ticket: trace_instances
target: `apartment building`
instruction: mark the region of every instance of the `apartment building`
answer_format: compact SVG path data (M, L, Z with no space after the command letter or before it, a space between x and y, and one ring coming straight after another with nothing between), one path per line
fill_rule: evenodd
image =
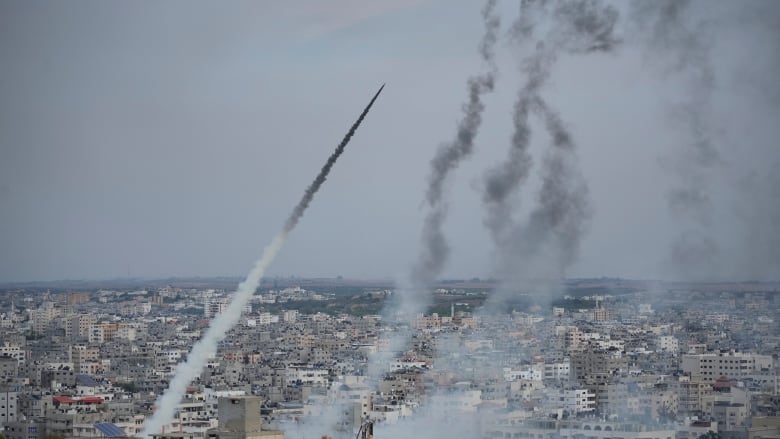
M741 378L757 373L770 371L773 367L773 361L772 356L728 351L721 353L683 354L680 367L685 373L690 374L692 380L699 380L712 383L724 376L731 378Z

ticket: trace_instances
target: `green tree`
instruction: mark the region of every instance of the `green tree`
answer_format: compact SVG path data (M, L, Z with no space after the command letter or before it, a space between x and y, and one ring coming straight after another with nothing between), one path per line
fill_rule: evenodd
M698 439L721 439L721 437L719 433L714 432L711 430L706 433L699 436Z
M138 391L139 390L137 386L134 382L130 382L128 383L119 383L116 385L129 393L134 393Z

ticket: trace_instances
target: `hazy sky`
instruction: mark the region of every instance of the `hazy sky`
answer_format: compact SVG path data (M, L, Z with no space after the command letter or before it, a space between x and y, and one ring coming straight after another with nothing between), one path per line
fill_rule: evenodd
M483 70L476 49L482 34L481 2L441 0L250 2L197 2L5 1L0 1L0 281L186 276L243 275L278 230L308 184L379 85L388 85L268 274L272 275L394 277L407 273L418 252L428 165L438 145L453 138L466 92L466 78ZM685 176L688 121L677 109L697 100L696 71L687 64L699 60L675 55L674 47L646 47L625 3L620 3L622 45L612 54L560 56L542 93L560 113L575 140L593 211L577 262L566 272L568 276L761 279L780 278L780 68L780 8L775 1L693 4L688 19L704 43L714 79L704 90L708 106L701 116L720 157L696 183L711 199L707 220L694 224L669 209L668 194ZM517 2L499 1L503 28L498 47L499 76L495 92L485 96L486 110L473 157L456 170L449 191L449 216L444 228L453 250L445 277L491 276L496 260L480 198L484 174L505 157L512 131L512 109L517 90L524 80L518 65L525 52L504 33L518 15ZM669 255L691 229L702 228L715 244L705 265L682 266ZM535 175L516 197L519 219L533 206L539 181ZM550 141L537 123L531 148L537 166Z

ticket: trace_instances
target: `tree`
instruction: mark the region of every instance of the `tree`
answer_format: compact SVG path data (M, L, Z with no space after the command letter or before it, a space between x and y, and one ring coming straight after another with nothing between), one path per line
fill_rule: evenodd
M119 383L116 385L129 393L134 393L138 391L139 390L137 386L134 382L130 382L128 383Z
M719 433L714 432L711 430L706 433L699 436L698 439L721 439L721 437Z

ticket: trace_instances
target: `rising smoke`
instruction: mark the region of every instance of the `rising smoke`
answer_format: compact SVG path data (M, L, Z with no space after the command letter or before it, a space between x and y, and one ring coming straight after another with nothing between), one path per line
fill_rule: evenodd
M488 0L481 12L485 26L485 32L479 47L480 56L488 67L486 72L469 78L467 83L469 98L463 109L463 117L458 124L455 140L440 146L431 162L431 172L426 193L426 202L429 209L423 224L422 243L418 260L412 269L411 280L414 288L421 288L429 285L442 271L449 255L449 248L442 227L447 215L447 205L444 193L444 187L450 175L464 159L468 158L473 153L474 141L481 124L484 107L482 97L487 93L493 91L497 72L494 49L500 24L499 17L495 14L496 0Z
M698 276L713 272L719 248L711 230L714 207L711 195L712 174L724 164L713 138L713 128L711 120L712 98L716 85L716 78L711 57L711 34L706 22L694 19L690 0L667 0L654 2L644 2L636 1L632 3L632 17L638 29L639 42L647 49L647 58L660 65L668 73L685 79L684 91L680 96L680 101L671 107L671 119L686 137L682 148L678 149L674 157L669 157L665 166L675 179L674 185L667 194L667 204L673 216L683 224L684 230L675 239L671 249L673 266L683 270L683 275L694 274Z
M562 278L565 274L563 270L575 262L582 238L587 228L587 223L591 216L587 185L579 170L576 153L576 147L560 116L541 99L537 99L533 104L534 112L542 116L547 131L552 140L552 148L547 150L541 168L541 186L537 196L537 202L526 223L512 229L505 246L500 249L504 251L502 261L507 273L521 274L527 276L531 274L522 268L526 262L544 250L544 245L551 241L551 253L546 259L555 271L550 274L556 278Z
M588 197L588 187L579 168L576 142L562 117L544 97L543 92L557 60L564 55L587 55L614 51L621 42L616 36L617 10L596 0L576 1L526 1L521 2L521 15L512 28L512 37L532 51L521 60L523 83L514 106L511 146L507 158L485 175L482 199L486 212L485 223L491 234L499 254L500 275L532 276L538 268L533 262L540 259L540 265L553 265L551 275L560 278L575 261L592 212ZM433 160L426 200L429 210L423 233L423 247L414 278L420 286L430 284L446 262L450 250L441 227L447 216L447 206L443 194L446 181L458 164L472 153L474 136L481 122L482 95L486 90L469 80L470 98L455 141L440 148ZM692 105L682 105L675 116L690 129L692 141L685 155L689 158L685 166L700 170L686 173L691 179L682 179L668 197L670 207L702 224L709 218L709 195L705 178L698 175L722 163L704 116ZM753 229L752 242L765 245L776 268L780 257L777 228L780 223L780 187L775 174L754 176L744 182L745 192L767 192L761 199L776 201L763 204L761 210L749 204L744 211L747 223L764 225ZM479 416L457 416L446 412L446 407L437 407L437 398L428 398L427 405L417 415L396 424L382 426L385 435L412 436L424 431L429 437L474 437L472 430L479 422ZM533 116L539 119L550 139L550 146L543 154L539 168L541 187L526 219L520 222L514 218L517 194L531 173L533 161L530 152ZM677 40L670 45L689 44L694 50L684 57L674 49L676 69L689 66L707 53L696 53L707 47L676 30L662 37ZM694 240L682 242L677 260L689 258L699 263L703 255L714 252L706 241ZM691 92L706 109L709 105L708 89L713 85L703 66L696 66L694 86L704 90ZM667 2L654 4L648 1L643 4L669 13L672 21L662 26L679 26L675 22L688 2ZM411 328L394 339L390 354L371 361L381 368L415 331ZM436 360L437 371L446 370L446 353L452 354L459 348L456 343L449 343ZM485 355L472 370L476 372L497 366L491 357ZM769 241L763 233L769 229L773 231ZM446 335L437 335L441 348Z
M740 265L740 270L747 275L749 279L776 279L780 274L780 173L775 171L780 168L780 153L770 165L770 171L766 172L755 171L738 182L738 189L743 196L739 198L736 210L738 216L742 223L744 248L740 249L746 256Z
M228 331L239 321L243 308L251 298L258 286L267 268L281 249L289 234L299 222L316 193L321 188L333 166L358 128L383 89L382 85L347 133L341 142L330 156L289 216L282 229L265 248L261 257L255 264L245 280L239 285L230 303L225 311L214 318L202 339L195 344L184 362L179 364L168 388L156 403L157 409L144 426L141 436L146 437L161 432L162 428L173 421L176 409L189 384L201 373L209 356L216 352L218 343L226 337Z
M470 77L467 82L468 100L463 106L463 116L458 122L455 137L452 141L440 145L430 163L431 168L425 195L425 204L428 210L423 225L420 252L409 276L398 289L399 293L386 306L384 313L412 318L424 310L431 297L422 292L440 275L448 259L450 249L442 229L447 216L446 186L452 172L466 159L471 156L474 148L474 140L480 128L484 109L483 96L493 91L498 71L495 59L495 47L501 22L496 12L496 0L487 0L481 11L485 30L478 48L481 59L487 67L486 72ZM370 355L367 367L367 374L374 382L387 373L387 365L411 340L414 328L410 325L398 328L397 332L383 335L385 347Z
M440 145L430 163L431 169L425 196L425 202L428 210L423 225L420 252L417 260L413 266L408 279L403 279L404 284L399 286L399 293L388 303L384 313L412 318L424 310L430 299L429 295L422 293L441 273L447 260L450 250L442 228L447 216L447 207L445 188L452 172L473 153L474 140L481 125L484 108L483 96L494 89L497 72L495 57L495 45L497 41L500 21L495 9L497 0L487 0L481 11L485 31L478 48L481 59L488 67L484 73L470 77L467 82L468 100L463 107L463 117L458 123L455 138L450 142ZM373 354L369 360L367 373L372 379L376 379L386 372L387 362L400 351L401 351L411 338L413 328L409 326L384 337L385 348Z
M507 158L485 174L482 201L486 212L484 223L489 230L497 250L497 271L500 276L516 284L524 278L538 273L540 265L551 266L554 272L544 274L557 278L563 277L566 269L574 262L591 213L587 187L578 167L575 144L560 116L543 97L541 92L550 77L552 68L561 54L586 54L612 51L619 43L614 30L619 15L616 9L595 0L547 2L522 2L520 19L512 26L513 37L523 46L530 42L534 43L531 54L522 59L521 68L525 81L519 92L514 107L513 119L514 129ZM541 167L541 185L536 204L525 223L513 219L517 193L529 177L533 161L529 151L532 131L529 117L536 114L543 122L552 141L552 148L547 151ZM542 27L547 26L542 36L536 35Z

